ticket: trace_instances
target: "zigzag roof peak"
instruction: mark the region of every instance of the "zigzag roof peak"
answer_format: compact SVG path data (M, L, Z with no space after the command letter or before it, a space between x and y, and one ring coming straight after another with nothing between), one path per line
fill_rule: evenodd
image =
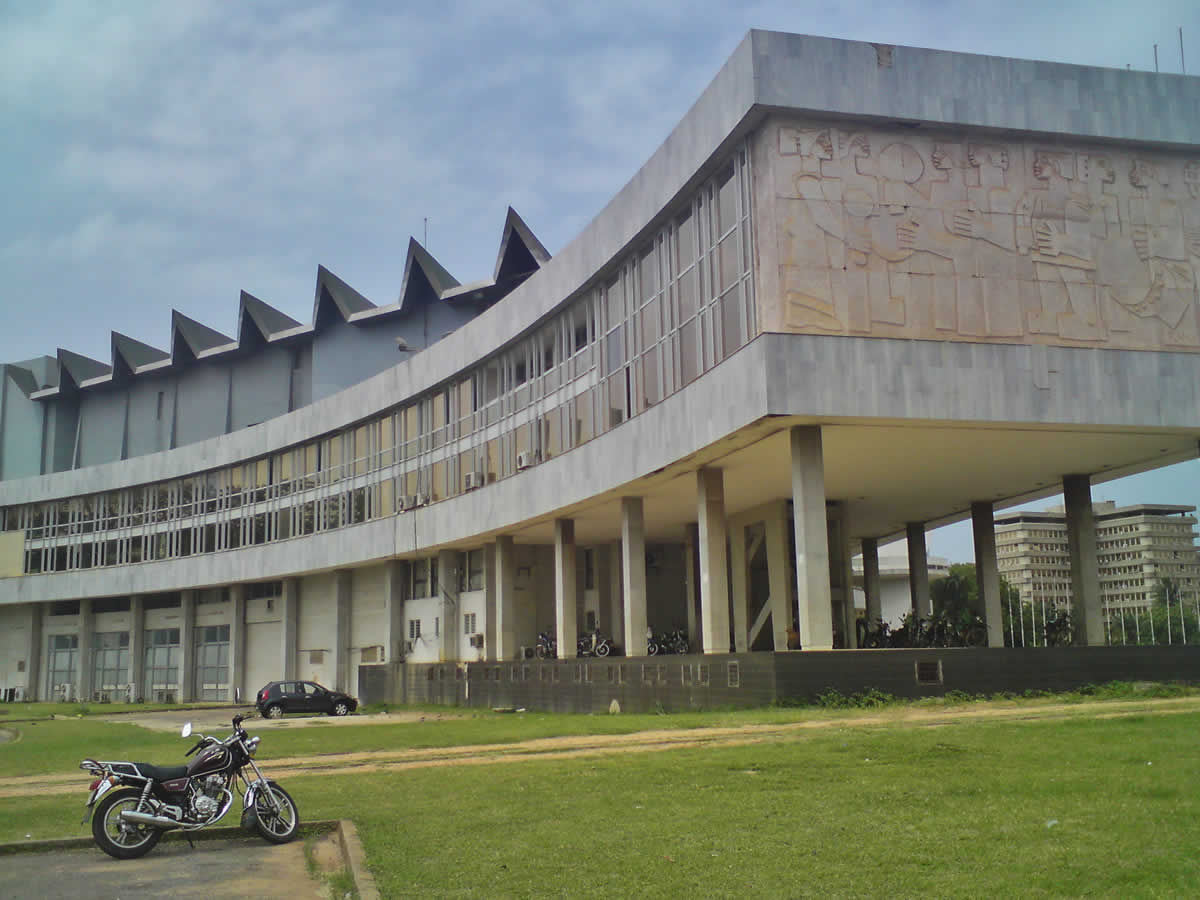
M112 375L112 366L88 357L60 348L56 351L60 375L60 385L68 385L73 388L77 388L86 382Z
M300 327L300 323L256 297L243 290L240 294L237 334L240 348L268 342L284 332Z
M399 299L395 308L399 310L408 310L420 304L440 299L448 293L452 293L461 284L414 238L410 238L406 253L404 272Z
M348 321L357 314L368 313L377 308L374 304L322 265L319 264L315 289L313 321L314 327L320 328L329 322L331 316L338 316L344 321Z
M113 331L111 337L112 368L114 376L124 379L133 376L141 368L170 361L170 354L164 351L117 332Z
M511 206L508 208L499 250L494 270L494 281L498 283L530 274L549 261L551 257L549 253Z
M189 361L208 355L212 355L214 351L220 351L236 348L236 343L232 338L182 314L177 310L172 310L172 328L171 357L174 362Z

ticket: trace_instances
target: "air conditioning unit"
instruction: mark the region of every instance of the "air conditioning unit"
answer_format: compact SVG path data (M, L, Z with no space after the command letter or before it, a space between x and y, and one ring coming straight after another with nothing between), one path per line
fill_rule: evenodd
M63 683L56 686L56 693L57 697L60 702L71 702L74 696L74 688L72 684L68 683Z
M427 504L427 496L419 493L411 495L405 495L403 499L403 509L410 510Z
M523 470L533 465L536 461L534 453L528 451L517 454L517 470Z
M175 703L175 695L173 691L158 690L154 692L154 702L171 704Z
M472 490L481 487L485 483L484 478L484 473L475 471L476 472L467 472L465 476L465 490Z
M405 640L405 651L410 654L413 652L414 646L414 641L410 640Z
M25 698L25 688L19 686L14 689L14 702L24 702Z
M483 648L484 644L484 638L483 634L477 633L470 636L470 646L474 648Z

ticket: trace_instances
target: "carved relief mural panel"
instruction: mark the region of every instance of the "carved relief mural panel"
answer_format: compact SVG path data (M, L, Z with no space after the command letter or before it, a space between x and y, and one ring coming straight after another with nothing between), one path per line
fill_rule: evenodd
M776 220L781 330L794 332L1200 351L1200 303L1196 289L1200 262L1200 160L1158 152L941 136L916 130L852 129L815 123L773 123L769 135Z

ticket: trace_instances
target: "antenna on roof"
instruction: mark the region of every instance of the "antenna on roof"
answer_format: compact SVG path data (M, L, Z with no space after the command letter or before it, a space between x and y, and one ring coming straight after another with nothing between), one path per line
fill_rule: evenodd
M428 249L428 217L424 217L424 230L422 246L426 249Z
M1154 50L1154 54L1155 72L1157 73L1159 72L1158 49L1158 45L1156 42L1153 46Z
M1186 74L1186 69L1184 55L1184 46L1182 30L1182 26L1179 26L1178 30L1180 47L1181 67L1182 74Z

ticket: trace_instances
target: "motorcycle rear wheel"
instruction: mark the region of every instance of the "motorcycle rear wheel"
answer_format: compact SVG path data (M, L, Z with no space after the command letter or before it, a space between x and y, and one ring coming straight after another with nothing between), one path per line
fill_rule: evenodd
M610 654L611 648L607 643L603 642L596 647L596 655L600 657L606 657Z
M297 835L300 822L297 807L288 793L276 783L266 784L256 793L254 807L254 825L261 836L270 843L282 844L291 840ZM266 794L267 790L271 792L279 805L279 810L275 812Z
M111 792L100 800L92 815L92 831L95 842L105 853L117 859L133 859L144 855L158 843L163 833L161 829L150 826L125 823L120 820L121 811L136 811L140 800L141 792L135 789L125 789Z

